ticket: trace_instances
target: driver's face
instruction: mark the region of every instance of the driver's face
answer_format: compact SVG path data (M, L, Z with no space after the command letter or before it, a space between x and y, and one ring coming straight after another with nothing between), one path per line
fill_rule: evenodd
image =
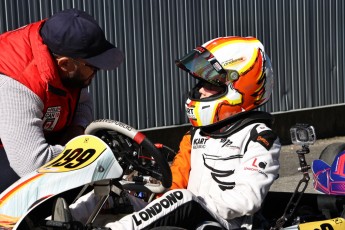
M209 97L213 95L215 95L221 92L222 92L223 89L220 87L213 85L209 83L203 83L202 87L199 90L200 95L200 99Z

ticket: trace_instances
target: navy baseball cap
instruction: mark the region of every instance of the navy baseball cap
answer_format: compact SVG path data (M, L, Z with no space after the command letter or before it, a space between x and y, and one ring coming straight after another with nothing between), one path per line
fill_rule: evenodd
M62 11L55 14L46 20L42 27L40 32L44 43L46 44L52 53L73 58L79 58L85 60L87 63L100 69L109 70L115 69L117 67L121 64L124 58L123 53L106 39L103 31L93 17L85 12L77 9L68 9L63 11Z

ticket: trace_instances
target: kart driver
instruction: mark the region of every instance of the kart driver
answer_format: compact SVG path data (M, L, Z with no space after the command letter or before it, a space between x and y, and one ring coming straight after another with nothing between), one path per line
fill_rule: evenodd
M273 74L270 60L265 51L260 41L253 37L221 37L212 40L195 49L176 62L177 66L186 71L199 81L190 92L185 105L187 114L192 125L191 129L182 139L178 153L175 157L171 167L173 178L172 189L140 210L104 226L113 229L149 229L159 226L175 226L188 229L198 229L208 226L212 229L220 228L229 229L236 229L240 228L251 229L253 214L258 211L271 185L278 175L279 165L279 155L281 146L278 137L270 128L272 117L268 112L252 111L267 102L271 96L273 80ZM93 208L80 208L72 209L73 216L77 216L79 211Z
M55 14L51 17L2 34L0 38L0 102L1 106L0 115L0 193L20 177L35 170L55 157L61 152L65 143L72 138L84 133L84 129L92 120L92 102L86 88L90 84L98 69L111 70L119 66L123 59L123 53L106 40L104 33L92 16L83 11L75 9L69 9Z

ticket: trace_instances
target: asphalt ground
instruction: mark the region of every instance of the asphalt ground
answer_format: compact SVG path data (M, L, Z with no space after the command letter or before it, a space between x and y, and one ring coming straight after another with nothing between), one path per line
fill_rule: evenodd
M280 175L278 179L274 183L271 187L270 191L281 192L293 192L297 186L299 181L303 178L303 174L297 170L300 166L298 155L296 154L296 150L301 149L301 146L295 145L283 145L281 150L280 157ZM319 159L320 154L324 148L330 144L338 142L342 142L345 143L345 136L338 136L331 138L317 140L314 144L309 146L310 152L311 153L305 154L306 164L311 165L314 159ZM306 189L305 193L319 193L313 189L313 176L311 170L309 172L310 180Z

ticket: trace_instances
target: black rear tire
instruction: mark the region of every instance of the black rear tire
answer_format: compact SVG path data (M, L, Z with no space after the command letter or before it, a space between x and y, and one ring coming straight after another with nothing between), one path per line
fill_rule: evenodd
M337 143L333 143L327 146L326 147L321 153L319 159L323 160L325 162L329 165L331 166L335 158L338 154L344 150L345 150L345 143L340 143L341 142Z

